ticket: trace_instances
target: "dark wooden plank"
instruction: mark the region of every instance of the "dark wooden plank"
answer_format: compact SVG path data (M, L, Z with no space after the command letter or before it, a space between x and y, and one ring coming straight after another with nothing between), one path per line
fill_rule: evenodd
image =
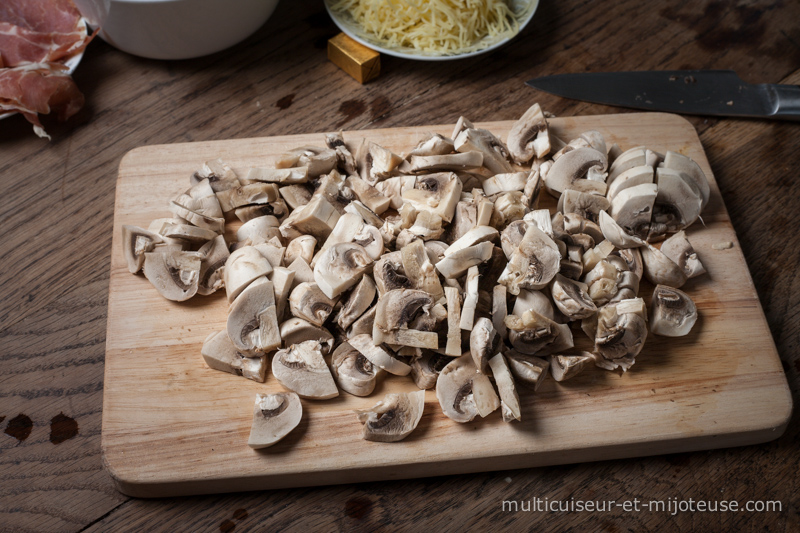
M77 531L111 511L125 499L111 489L99 457L100 410L110 238L116 168L123 154L137 145L448 122L463 114L474 120L514 119L535 100L557 115L614 113L620 109L565 100L524 87L524 79L565 71L683 68L735 68L748 82L778 81L800 69L799 2L756 2L738 6L723 1L641 3L627 0L612 2L543 2L532 24L519 39L495 53L463 61L433 64L383 57L383 75L363 87L325 60L325 40L336 32L317 0L280 3L272 19L249 40L227 51L194 61L160 62L131 57L98 40L91 45L75 77L87 97L87 107L67 124L46 123L54 141L39 141L19 116L3 120L0 136L0 221L5 231L0 252L2 300L0 317L0 529ZM798 529L797 424L792 424L784 437L768 445L715 452L524 471L484 475L270 493L125 503L96 525L96 529L206 529L263 529L270 525L341 529L427 525L446 529L503 525L618 531L664 529ZM789 231L800 202L796 174L800 161L795 124L694 118L737 231L795 397L798 393L800 331L798 327L797 235ZM781 499L782 513L691 514L629 513L538 514L501 512L497 501L535 496L555 498L693 498ZM61 414L78 422L78 434L56 445L50 441L50 423ZM59 417L54 425L69 434L70 423ZM248 509L248 518L233 518L236 509Z

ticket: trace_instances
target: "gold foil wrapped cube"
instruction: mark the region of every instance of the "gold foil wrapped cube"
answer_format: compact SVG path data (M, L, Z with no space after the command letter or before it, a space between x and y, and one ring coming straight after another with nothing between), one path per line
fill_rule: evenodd
M363 84L377 77L380 72L380 54L373 50L355 41L342 32L328 41L328 59L358 81Z

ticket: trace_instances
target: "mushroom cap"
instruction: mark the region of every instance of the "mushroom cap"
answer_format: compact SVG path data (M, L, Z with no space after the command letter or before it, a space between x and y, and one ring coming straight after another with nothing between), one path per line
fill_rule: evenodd
M272 371L278 381L286 388L297 393L300 397L315 399L328 399L338 396L339 392L335 382L321 352L320 342L314 341L305 341L276 352L272 360Z
M153 232L131 225L122 225L122 231L123 247L126 260L130 273L135 274L142 268L145 260L145 253L153 251L156 244L164 242L161 236Z
M454 359L443 368L436 383L436 395L444 414L454 421L463 423L471 421L479 414L484 417L499 407L500 402L488 377L484 374L478 372L471 355L468 353Z
M407 375L411 372L411 367L389 353L388 349L374 345L372 334L359 334L349 338L348 342L374 365L392 374L403 376Z
M656 184L650 183L643 183L620 191L611 202L609 213L617 223L626 233L642 237L646 236L650 228L651 219L658 189Z
M654 179L654 170L652 166L648 165L643 165L631 168L619 174L613 182L609 185L605 196L611 201L623 190L634 186L649 183L653 183Z
M655 235L662 235L666 232L676 232L689 226L696 221L700 214L702 207L702 198L693 181L680 172L659 166L656 170L657 194L653 208L650 232Z
M541 351L548 345L555 343L561 332L558 324L533 310L524 311L523 316L510 315L506 317L505 324L508 330L509 340L514 349L521 353L528 354L535 354Z
M423 389L415 392L387 394L384 399L368 410L356 411L359 422L363 424L363 436L365 440L381 442L395 442L406 438L417 426L422 416L424 408L425 393Z
M209 242L198 250L198 253L204 254L199 275L198 288L198 293L202 295L208 295L223 287L224 283L223 275L224 271L224 267L230 254L224 236L220 235L213 240Z
M299 425L302 415L302 406L299 396L293 392L283 392L272 394L256 394L253 422L248 442L249 446L255 449L265 448L271 446L283 438Z
M634 248L644 246L644 241L639 237L629 233L616 222L607 212L604 211L599 213L599 225L602 231L603 236L617 248L621 249Z
M286 247L285 258L284 260L286 265L291 264L297 257L301 257L306 263L310 264L313 258L317 241L315 237L311 235L301 235L291 240Z
M377 380L377 375L381 372L380 368L374 365L362 354L348 343L343 341L334 351L331 358L331 371L336 382L341 389L356 396L368 396L374 390Z
M686 293L676 288L662 285L657 285L654 290L651 303L650 324L650 331L656 335L671 337L685 336L690 332L698 317L696 305Z
M337 322L344 331L363 314L370 308L377 292L375 283L370 276L362 276L361 280L353 289L339 312L337 318Z
M700 194L702 201L702 207L705 207L710 197L710 189L707 178L702 170L697 163L690 158L681 154L671 151L667 151L663 161L663 167L678 171L688 177L696 187Z
M250 284L236 299L230 307L227 322L227 330L230 340L237 349L245 353L252 354L268 351L278 346L262 346L262 338L266 332L262 332L262 328L271 328L273 334L267 337L273 339L277 337L279 346L280 339L276 313L273 284L265 277L261 277ZM269 308L274 309L271 318L267 312Z
M205 339L201 350L201 354L209 368L241 376L251 380L264 383L266 376L266 353L253 357L242 353L235 348L229 338L226 330L212 333Z
M443 367L452 360L452 357L443 354L428 350L423 350L422 355L414 359L411 363L411 375L416 385L421 389L429 389L433 388Z
M229 303L233 302L240 293L254 280L272 273L272 266L268 260L253 246L246 246L233 251L226 261L224 269L224 282Z
M685 231L681 230L668 238L663 242L660 248L661 252L668 258L674 262L682 269L688 278L696 277L706 272L706 271L695 251L686 236Z
M505 145L493 134L487 130L483 129L477 129L470 126L458 133L454 140L454 147L459 152L477 151L483 153L483 165L494 174L512 172L513 168L508 160L509 153Z
M398 251L384 254L379 260L375 262L373 269L373 275L379 296L393 289L412 289L412 282L406 277L402 261L402 252Z

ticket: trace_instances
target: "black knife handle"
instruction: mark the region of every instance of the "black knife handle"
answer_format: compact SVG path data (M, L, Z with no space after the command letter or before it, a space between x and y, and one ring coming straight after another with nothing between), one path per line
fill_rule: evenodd
M769 92L774 105L773 107L774 111L771 116L775 118L781 118L789 120L800 120L800 86L796 85L769 85Z

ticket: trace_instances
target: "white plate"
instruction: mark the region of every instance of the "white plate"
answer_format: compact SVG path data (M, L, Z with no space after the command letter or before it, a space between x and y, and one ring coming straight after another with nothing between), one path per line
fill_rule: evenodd
M426 61L442 61L460 59L476 56L497 49L519 35L531 20L538 7L539 0L511 0L511 5L519 10L530 9L523 20L519 20L519 32L511 37L498 40L487 38L482 39L488 44L485 48L460 54L444 55L438 55L421 52L415 49L406 47L387 47L379 43L347 14L334 13L329 6L330 0L325 0L325 6L334 23L338 26L340 30L354 40L378 52L401 58Z
M66 74L72 75L76 69L81 60L83 56L84 50L75 55L69 58L64 64L67 68ZM4 119L17 113L16 111L8 111L10 112L0 113L0 120ZM83 24L84 28L86 27L86 23L85 19L81 19L81 22L78 24Z

